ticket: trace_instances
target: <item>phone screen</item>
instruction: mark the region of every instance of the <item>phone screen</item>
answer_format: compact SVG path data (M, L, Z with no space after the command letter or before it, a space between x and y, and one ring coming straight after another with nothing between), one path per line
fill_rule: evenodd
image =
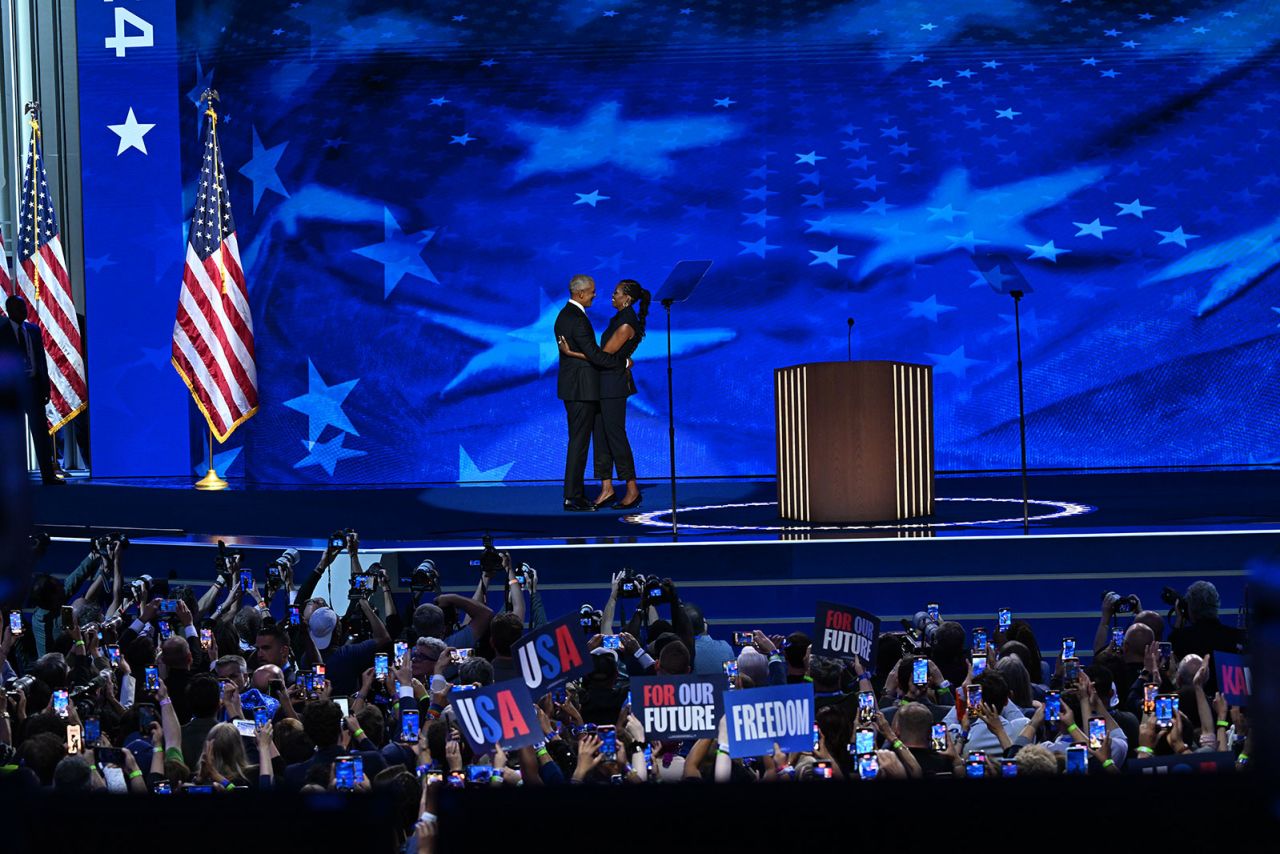
M23 624L22 615L20 611L10 611L9 616L9 624L10 630L13 635L21 635L24 629Z
M254 721L256 729L261 729L271 723L272 716L270 711L265 705L255 708L254 713Z
M945 724L940 723L933 725L932 730L931 746L934 751L942 751L946 749L947 733L947 728Z
M928 659L918 657L913 660L913 683L916 685L923 685L927 684L928 678Z
M1061 697L1059 692L1050 692L1046 695L1045 704L1045 720L1055 722L1061 720Z
M1074 637L1064 637L1062 641L1062 659L1074 658L1076 655L1076 641Z
M80 726L76 725L68 725L66 735L66 747L68 754L80 754L82 747L82 731Z
M987 656L983 655L974 655L972 659L973 665L973 673L975 677L982 674L985 670L987 665Z
M145 668L145 679L144 686L146 691L158 691L160 683L158 673L158 668L153 666L149 666Z
M873 730L865 729L858 729L855 736L855 753L859 755L875 752L875 734Z
M735 633L734 639L737 646L749 646L753 644L754 640L754 634L750 631L740 631Z
M338 790L347 791L355 790L355 773L354 762L351 757L345 756L343 757L338 757L335 764L335 785Z
M241 589L246 591L253 586L254 580L253 571L249 569L241 569L239 574Z
M1001 631L1005 631L1010 628L1012 619L1011 610L1007 608L1001 608L998 612L998 626Z
M492 776L492 767L487 765L468 765L466 774L468 782L475 784L488 784Z
M384 653L378 653L375 655L374 670L375 677L380 679L386 677L389 671L389 665L388 654Z
M65 718L68 717L68 692L62 688L54 691L53 700L53 708L59 717Z
M928 603L926 609L929 620L935 622L940 622L940 608L939 603Z
M318 682L322 683L324 681L327 674L327 666L321 662L314 665L314 672Z
M233 723L241 736L247 738L252 738L256 737L257 726L255 721L239 718L233 720Z
M172 635L172 630L168 621L160 620L158 623L159 633L161 640L168 640Z
M966 701L969 708L975 710L983 703L982 685L970 684L967 688Z
M212 629L208 628L202 628L200 631L200 637L202 646L206 649L210 649L212 642Z
M813 750L815 752L819 749L821 741L821 732L817 723L815 722L812 727L813 743Z
M405 657L409 651L409 643L402 641L396 641L394 648L394 655L397 668L404 665Z
M1117 649L1122 648L1124 641L1125 633L1124 629L1117 628L1112 630L1112 645Z
M106 646L106 650L109 662L113 665L118 665L121 658L120 646L113 644Z
M620 636L615 634L608 635L604 635L602 639L602 648L607 649L617 650L621 648L621 643Z
M859 692L858 715L860 721L866 723L874 719L876 710L874 693L869 691Z
M405 743L416 743L419 738L419 712L416 710L410 710L406 709L401 712L401 735L400 740Z
M1171 726L1173 719L1173 697L1170 695L1158 695L1155 699L1155 713L1157 722L1162 726Z
M975 652L985 652L987 645L987 633L985 628L976 628L972 630L972 647Z
M1098 717L1094 717L1089 719L1089 730L1088 735L1090 748L1096 750L1101 748L1103 739L1107 736L1105 719Z
M101 729L100 720L98 717L90 716L85 718L84 723L84 740L86 745L91 746L95 745L101 736Z
M1079 658L1071 657L1064 660L1064 677L1067 682L1075 682L1079 676Z
M617 744L616 731L614 726L599 726L597 729L597 736L601 741L601 746L600 750L603 755L610 757L616 756L617 750Z
M823 779L832 779L835 775L832 767L832 763L825 761L819 761L814 764L814 769L813 773L816 778Z
M1156 706L1156 699L1159 689L1158 685L1152 683L1144 685L1143 712L1147 714L1154 713Z
M859 756L858 762L859 774L861 780L867 780L874 779L878 774L879 769L878 756L873 752Z
M294 605L289 606L289 625L301 625L301 610L300 606Z
M967 759L965 765L965 775L969 778L980 778L985 776L986 772L986 763L985 758L979 758L975 759Z
M1081 745L1078 745L1067 748L1067 758L1066 771L1070 774L1082 774L1087 773L1087 749Z
M1018 765L1016 759L1002 759L1001 764L1001 776L1006 777L1013 777L1017 776Z

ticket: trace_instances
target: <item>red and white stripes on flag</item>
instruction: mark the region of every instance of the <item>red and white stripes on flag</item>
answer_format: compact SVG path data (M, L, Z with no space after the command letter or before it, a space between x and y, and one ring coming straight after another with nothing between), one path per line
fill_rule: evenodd
M55 431L86 409L88 401L81 335L68 272L43 159L39 120L34 118L30 122L32 132L24 174L16 244L15 282L17 290L28 303L28 320L37 323L41 330L50 379L50 401L46 408L50 432Z
M225 173L218 144L216 115L211 108L204 141L205 149L201 178L191 224L182 287L173 334L172 362L193 395L215 438L223 443L235 429L257 411L258 397L253 327L244 273L240 258Z

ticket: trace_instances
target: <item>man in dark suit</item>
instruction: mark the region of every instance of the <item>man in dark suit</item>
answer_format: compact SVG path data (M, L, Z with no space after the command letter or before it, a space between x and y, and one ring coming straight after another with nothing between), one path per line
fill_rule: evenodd
M625 363L617 355L605 353L597 344L593 327L586 313L595 296L595 282L589 275L575 275L570 282L570 299L555 320L554 331L558 342L563 337L571 350L586 355L586 360L560 354L558 380L558 397L564 402L568 423L568 440L564 481L564 510L574 512L591 511L597 508L585 497L584 475L595 418L600 406L599 376L597 368L621 368Z
M53 444L49 433L45 405L50 401L50 380L40 330L36 324L27 322L28 308L25 299L18 293L6 299L5 308L7 319L0 322L0 351L8 351L18 358L30 382L30 394L23 396L30 430L44 484L59 484L64 482L55 475Z

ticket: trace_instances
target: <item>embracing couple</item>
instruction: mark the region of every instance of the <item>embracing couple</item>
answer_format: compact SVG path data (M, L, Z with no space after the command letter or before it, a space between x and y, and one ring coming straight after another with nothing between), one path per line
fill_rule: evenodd
M569 283L570 299L556 318L554 329L559 349L558 397L565 403L569 433L564 481L564 511L594 511L614 499L613 469L626 484L625 496L611 505L613 509L631 510L641 503L632 451L626 432L626 399L637 391L631 374L632 356L644 335L651 294L632 279L621 280L612 294L612 304L616 312L597 345L594 330L586 311L595 298L596 286L591 276L575 275ZM594 433L594 475L601 480L601 492L593 502L585 497L584 480L588 449Z

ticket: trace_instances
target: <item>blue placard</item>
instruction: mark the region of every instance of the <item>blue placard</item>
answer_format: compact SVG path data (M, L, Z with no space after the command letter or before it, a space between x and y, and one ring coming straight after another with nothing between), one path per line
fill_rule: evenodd
M85 302L94 476L192 475L188 392L170 365L170 348L184 261L184 219L181 167L179 55L176 9L174 0L131 0L127 3L84 2L77 4L81 158L83 171L83 232L85 267ZM188 122L186 143L202 152Z
M512 653L519 665L524 682L531 691L540 696L592 671L594 666L587 648L587 639L582 633L577 614L573 614L544 625L525 635L512 646Z
M727 732L731 757L737 758L759 756L771 753L775 743L785 752L805 752L813 749L814 695L812 683L728 691L724 693Z
M1249 705L1252 692L1252 679L1251 668L1248 663L1241 655L1216 651L1211 655L1215 667L1219 689L1230 705L1245 707Z
M544 737L530 693L521 680L515 679L491 685L451 698L450 704L461 729L473 751L478 754L490 753L494 745L499 745L505 750L513 750L539 743Z
M723 675L709 675L658 676L632 679L630 683L632 702L632 713L643 727L647 740L683 740L715 736L721 712L725 681Z

